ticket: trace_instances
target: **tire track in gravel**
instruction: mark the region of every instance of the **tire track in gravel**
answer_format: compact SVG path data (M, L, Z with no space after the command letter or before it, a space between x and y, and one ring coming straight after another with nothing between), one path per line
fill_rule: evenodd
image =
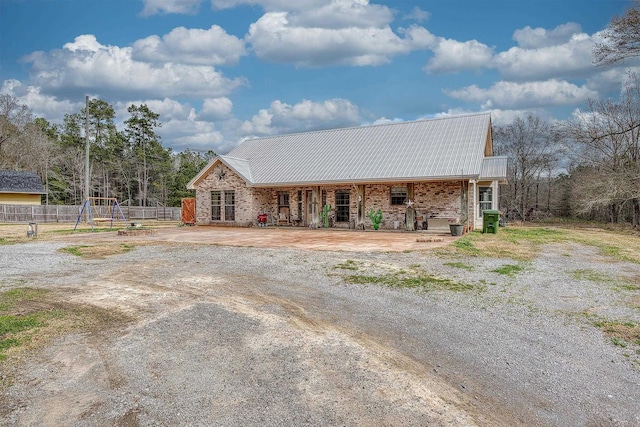
M267 330L261 339L285 347L290 346L289 340L294 336L297 346L294 350L317 385L302 387L301 398L308 405L317 407L327 406L342 407L343 413L358 412L353 406L367 407L370 398L399 408L411 416L427 416L434 425L509 425L508 417L502 417L499 413L483 414L477 402L470 402L467 397L435 376L429 374L429 367L384 345L374 337L336 325L329 320L310 315L303 306L291 300L260 292L255 284L264 281L264 277L248 275L226 275L222 278L200 275L166 278L160 283L153 271L163 263L156 261L124 266L101 275L71 295L75 302L93 304L103 308L119 310L135 317L137 321L127 328L126 336L134 335L144 327L188 310L197 304L213 304L231 313L254 319ZM117 333L108 337L102 334L93 337L84 344L96 351L95 366L91 367L93 380L105 381L109 390L116 391L127 388L127 375L111 360L117 353L115 346L120 338ZM317 362L315 356L326 348L339 349L355 357L358 361L350 367L357 370L367 385L376 384L374 395L368 396L352 392L359 386L337 367ZM105 413L109 402L96 396L94 401L81 402L87 413ZM133 410L137 415L140 408L131 407L120 417L121 422L131 421ZM323 387L331 388L334 394L329 400ZM366 419L368 414L361 412L360 417ZM55 401L56 406L63 406L61 401ZM73 352L75 346L69 346L68 351ZM304 303L308 304L311 298L307 296Z

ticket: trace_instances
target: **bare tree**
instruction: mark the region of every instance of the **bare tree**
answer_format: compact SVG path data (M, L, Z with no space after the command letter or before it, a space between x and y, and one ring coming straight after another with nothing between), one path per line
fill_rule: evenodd
M543 177L549 181L549 176L555 172L557 159L557 139L553 127L547 122L536 116L530 114L523 118L519 117L510 124L496 128L494 134L496 154L509 156L510 162L509 181L510 191L505 195L506 199L504 205L507 206L509 216L525 220L529 218L531 212L539 208L538 200L539 185Z
M18 100L14 95L4 94L0 94L0 168L16 168L15 162L18 161L15 151L20 148L20 141L21 133L24 128L32 119L32 115L31 111L26 105L20 104Z
M628 58L640 56L640 0L635 0L635 7L631 7L623 17L614 17L608 27L604 30L603 34L604 42L595 44L593 51L595 65L607 65L615 63Z
M568 134L577 144L579 160L584 182L576 183L580 191L579 203L583 212L599 208L606 208L612 222L618 222L620 214L626 205L632 204L632 225L640 229L640 77L635 74L629 74L619 100L599 100L590 102L589 111L577 115L568 124Z

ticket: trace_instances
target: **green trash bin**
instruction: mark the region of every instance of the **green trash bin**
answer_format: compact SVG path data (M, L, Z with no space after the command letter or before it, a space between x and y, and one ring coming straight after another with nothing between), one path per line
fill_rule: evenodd
M498 232L499 223L500 215L500 211L496 210L483 210L483 233L490 233L497 234Z

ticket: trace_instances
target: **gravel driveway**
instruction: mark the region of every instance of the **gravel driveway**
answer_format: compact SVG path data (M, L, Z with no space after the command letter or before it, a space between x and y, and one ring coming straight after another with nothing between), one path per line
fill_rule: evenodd
M640 366L635 348L616 346L593 325L589 315L640 322L640 311L627 302L638 294L614 284L640 282L640 265L607 259L594 248L575 245L548 245L537 259L506 275L495 271L518 262L502 259L441 257L430 251L394 252L333 252L152 242L136 247L130 252L101 259L85 260L57 250L69 242L53 241L0 246L0 290L29 286L51 289L52 297L76 304L103 308L128 321L120 326L92 332L68 334L23 360L13 385L0 396L0 414L5 425L46 426L375 425L484 426L640 426ZM414 269L467 285L463 290L419 290L349 283L348 276L390 277ZM588 270L616 278L614 283L589 279L578 273Z

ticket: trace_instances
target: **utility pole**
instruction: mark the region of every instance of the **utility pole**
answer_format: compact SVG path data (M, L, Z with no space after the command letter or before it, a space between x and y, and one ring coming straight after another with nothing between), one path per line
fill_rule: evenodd
M89 97L87 94L86 98L85 119L85 200L89 200L90 194L89 195L90 187L90 173L89 169L90 165L89 158L90 160L89 153L90 148L89 137Z

